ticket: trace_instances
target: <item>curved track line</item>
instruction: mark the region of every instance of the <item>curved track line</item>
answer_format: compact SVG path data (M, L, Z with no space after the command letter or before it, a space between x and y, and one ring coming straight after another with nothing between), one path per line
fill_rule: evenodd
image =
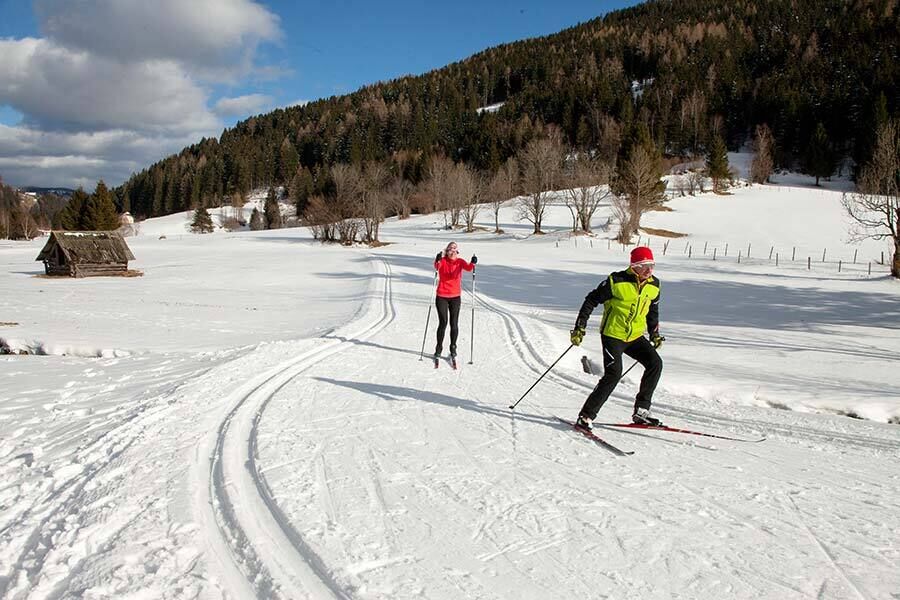
M656 401L654 410L664 415L677 416L693 422L745 432L751 431L756 432L763 431L769 434L775 433L788 437L817 441L834 442L838 441L853 446L878 450L900 450L900 442L875 437L829 430L822 430L800 425L783 425L765 420L744 418L734 419L704 411L683 407L675 407ZM501 317L504 321L513 347L526 366L538 376L542 373L548 364L527 337L520 318L510 310L502 306L500 302L482 295L477 299L486 309ZM583 392L592 389L591 385L576 377L563 372L549 372L546 378L569 390ZM632 400L620 392L612 395L611 400L630 405Z
M380 304L376 310L362 309L350 326L337 328L348 333L322 340L315 348L270 370L243 386L231 396L229 403L232 407L214 434L208 435L194 468L203 470L206 484L194 499L194 505L208 531L217 531L217 539L212 540L211 549L221 564L229 587L235 594L244 597L336 598L345 599L350 597L333 576L327 567L291 525L289 520L278 506L257 464L257 438L258 425L265 408L278 391L300 373L326 358L354 346L347 341L370 338L389 325L397 316L393 305L390 266L381 260Z

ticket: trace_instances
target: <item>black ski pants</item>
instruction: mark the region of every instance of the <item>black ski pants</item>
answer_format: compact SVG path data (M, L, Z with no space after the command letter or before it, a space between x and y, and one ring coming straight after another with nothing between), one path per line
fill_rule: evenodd
M436 296L435 303L439 320L437 331L437 341L435 351L435 355L440 355L442 351L445 332L449 319L450 329L450 354L456 356L458 333L459 335L459 327L458 323L461 304L461 296L450 298Z
M629 342L606 336L601 336L603 353L604 373L582 407L580 414L595 420L600 409L616 387L622 375L623 367L622 353L638 361L645 368L635 403L635 408L650 408L653 395L662 371L662 360L656 350L647 338L643 336Z

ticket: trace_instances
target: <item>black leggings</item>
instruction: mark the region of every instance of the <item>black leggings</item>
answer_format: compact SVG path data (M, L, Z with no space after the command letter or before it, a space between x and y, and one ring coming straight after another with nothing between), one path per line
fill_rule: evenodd
M456 356L457 343L459 328L458 321L461 304L461 299L459 296L452 298L448 298L437 296L435 302L436 307L439 320L437 331L437 341L435 351L435 355L440 355L442 351L445 332L449 318L450 328L450 354Z
M663 363L656 350L646 337L642 336L630 342L626 342L606 336L601 336L604 360L604 373L582 407L580 413L592 419L596 418L598 412L618 384L623 372L622 357L623 352L644 366L644 371L636 398L634 408L650 408L653 394L662 372Z

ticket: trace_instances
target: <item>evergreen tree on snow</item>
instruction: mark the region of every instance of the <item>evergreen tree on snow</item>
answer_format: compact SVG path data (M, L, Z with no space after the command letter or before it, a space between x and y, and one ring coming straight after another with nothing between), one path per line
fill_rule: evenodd
M213 223L211 217L205 207L199 206L195 211L191 229L196 233L211 233L214 229Z

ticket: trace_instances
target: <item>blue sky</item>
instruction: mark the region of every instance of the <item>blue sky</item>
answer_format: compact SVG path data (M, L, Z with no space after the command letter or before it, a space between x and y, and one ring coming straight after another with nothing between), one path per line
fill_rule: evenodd
M99 177L116 186L134 172L204 136L218 136L224 128L252 115L304 101L352 92L367 83L433 70L498 44L549 34L637 2L628 0L551 2L532 0L513 2L427 2L407 0L385 3L357 0L308 2L229 0L0 0L0 124L0 176L14 185L82 186L91 190Z

